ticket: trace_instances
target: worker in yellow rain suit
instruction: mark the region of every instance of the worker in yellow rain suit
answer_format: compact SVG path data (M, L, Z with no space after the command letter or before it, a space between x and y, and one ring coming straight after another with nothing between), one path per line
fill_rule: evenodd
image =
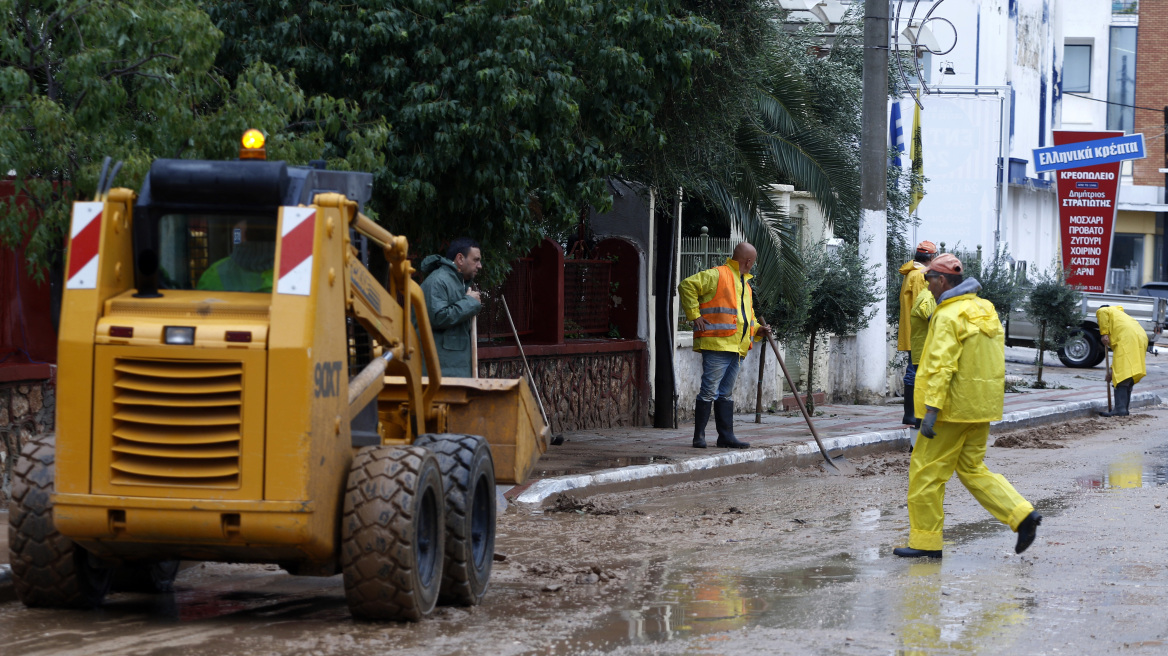
M1115 385L1115 406L1113 411L1100 413L1101 416L1128 416L1133 385L1137 383L1146 375L1145 357L1148 345L1147 334L1139 323L1124 312L1122 306L1102 306L1096 312L1101 337L1105 348L1110 348L1114 353L1111 362L1111 368L1107 373L1107 381Z
M909 319L911 335L910 346L910 370L914 378L921 359L930 319L936 307L935 298L926 287L918 293L910 312ZM912 390L913 384L906 372L905 381L905 393L906 403L912 403L914 395ZM904 421L919 429L921 420L915 416L915 404L908 412L912 421ZM915 445L915 435L911 444Z
M910 351L915 328L909 316L919 295L927 289L923 274L927 264L936 256L937 246L929 241L922 241L918 245L914 254L914 259L899 267L899 273L904 276L899 297L900 308L899 317L897 351ZM919 427L919 422L914 415L914 404L913 400L917 360L913 359L907 367L903 380L904 384L904 415L902 423Z
M1033 542L1041 517L1002 475L991 473L984 463L990 422L1002 418L1004 390L1004 329L991 302L976 296L981 287L976 278L963 279L961 261L950 253L936 257L924 273L938 304L929 326L917 375L920 391L916 397L916 415L922 418L920 437L910 459L908 499L910 534L908 546L894 549L894 555L905 557L942 557L943 503L946 483L955 471L966 489L996 518L1018 533L1015 549L1020 555Z

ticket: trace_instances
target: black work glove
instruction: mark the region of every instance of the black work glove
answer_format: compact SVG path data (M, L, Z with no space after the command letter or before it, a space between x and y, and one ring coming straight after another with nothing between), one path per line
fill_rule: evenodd
M936 434L934 430L934 425L937 419L939 409L931 406L926 406L927 411L920 428L920 434L928 438L933 438Z

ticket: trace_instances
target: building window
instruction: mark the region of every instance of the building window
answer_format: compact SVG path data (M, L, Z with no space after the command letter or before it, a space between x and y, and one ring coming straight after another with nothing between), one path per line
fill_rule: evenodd
M1110 44L1107 97L1109 103L1107 113L1107 130L1120 130L1130 134L1134 126L1134 110L1135 92L1137 27L1110 27Z
M1062 87L1064 92L1073 93L1089 93L1091 89L1091 63L1092 45L1078 45L1066 44L1064 48L1063 74Z
M1145 235L1138 233L1114 233L1108 283L1109 293L1131 293L1142 284L1144 265L1144 243Z

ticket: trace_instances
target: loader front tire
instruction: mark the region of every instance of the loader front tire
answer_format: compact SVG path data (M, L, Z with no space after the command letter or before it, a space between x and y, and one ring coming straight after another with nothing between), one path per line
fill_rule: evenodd
M52 495L54 488L55 460L55 437L39 436L31 439L25 444L13 471L9 521L9 547L14 586L17 596L25 606L59 608L92 608L101 604L109 590L113 568L104 564L74 542L57 531L53 519Z
M480 604L486 592L492 568L496 528L496 508L494 466L488 442L481 436L454 434L423 434L414 442L415 446L423 446L434 452L443 473L446 498L446 547L440 603L466 606Z
M444 497L441 471L435 457L427 449L415 446L399 447L373 446L360 449L352 462L346 488L342 522L341 564L347 601L354 618L371 620L420 620L434 610L440 592L444 547Z

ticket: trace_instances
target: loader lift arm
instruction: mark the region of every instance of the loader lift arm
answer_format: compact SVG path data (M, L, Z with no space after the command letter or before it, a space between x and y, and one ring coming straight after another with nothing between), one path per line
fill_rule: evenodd
M344 240L346 270L343 276L347 312L380 343L374 353L379 356L359 375L353 378L350 389L350 418L354 417L384 389L384 375L404 376L409 394L409 403L402 406L401 427L408 442L427 432L442 432L445 422L434 400L442 381L436 347L421 287L409 277L413 270L408 259L408 241L404 236L394 235L357 210L357 204L338 193L318 194L313 202L317 205L338 207L351 228L381 248L389 264L389 290L385 289L365 267L347 236ZM428 375L427 385L422 386L423 361ZM413 327L413 317L417 322L417 333Z

